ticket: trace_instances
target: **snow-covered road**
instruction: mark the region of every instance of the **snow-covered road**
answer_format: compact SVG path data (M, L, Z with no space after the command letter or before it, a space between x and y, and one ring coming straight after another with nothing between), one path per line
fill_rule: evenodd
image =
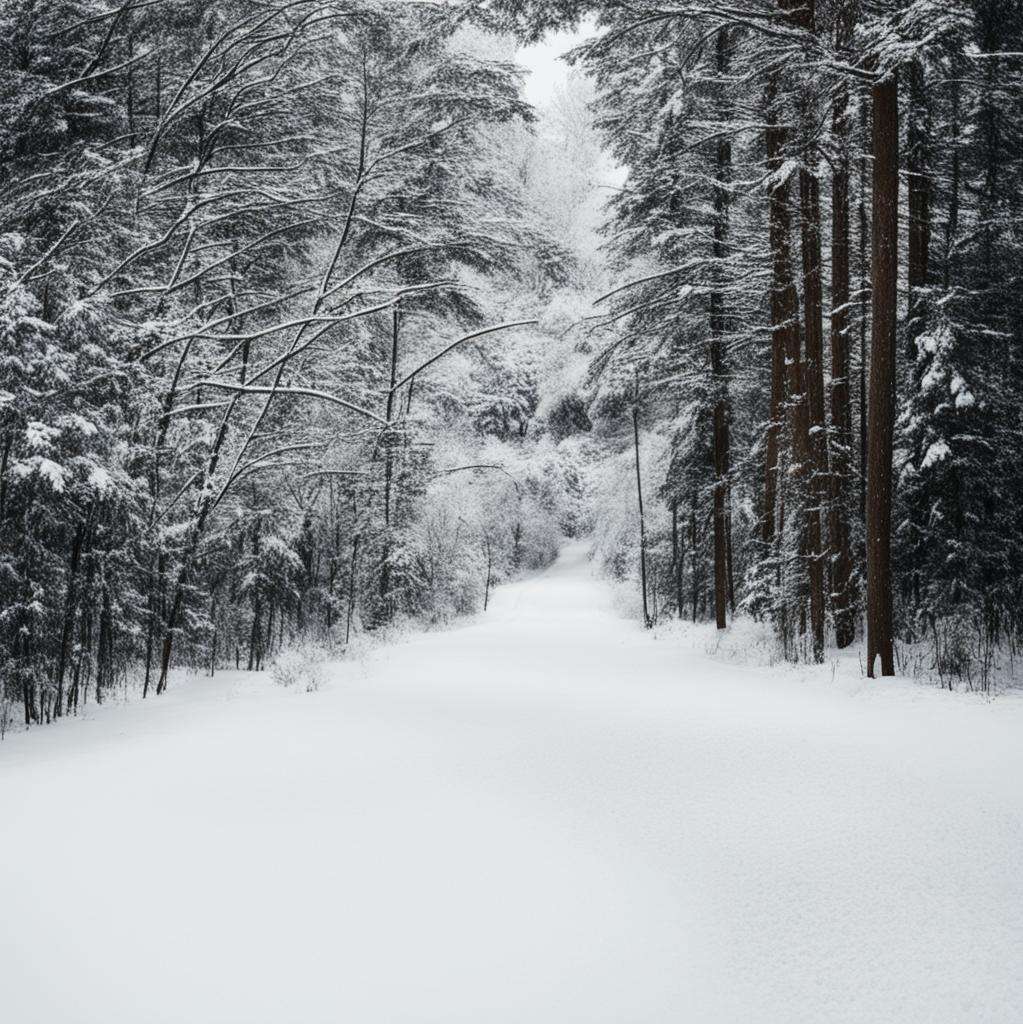
M7 1024L256 1024L701 1024L705 1022L1003 1024L1023 1020L1023 701L1010 696L991 703L898 682L870 683L845 672L754 669L714 661L680 640L657 640L613 612L605 586L591 579L583 548L573 544L547 574L500 589L488 616L453 630L422 635L335 669L326 688L311 694L280 690L264 679L232 674L182 683L158 701L113 708L0 744L0 1019Z

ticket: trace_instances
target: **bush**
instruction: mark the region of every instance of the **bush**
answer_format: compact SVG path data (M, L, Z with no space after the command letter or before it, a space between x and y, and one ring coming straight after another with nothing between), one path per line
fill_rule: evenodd
M270 675L274 682L285 687L296 687L312 693L320 688L325 680L325 667L329 654L324 648L314 643L302 643L282 650L270 665Z

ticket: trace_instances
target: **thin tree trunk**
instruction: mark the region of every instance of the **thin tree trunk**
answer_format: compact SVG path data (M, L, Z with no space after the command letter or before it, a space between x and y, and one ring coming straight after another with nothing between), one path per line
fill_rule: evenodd
M908 68L910 111L907 123L908 233L907 280L909 291L909 328L907 332L909 358L914 359L916 338L925 331L927 310L926 291L929 282L930 222L930 188L928 142L928 115L925 94L924 71L919 61L913 61Z
M389 425L382 440L384 450L384 535L379 588L381 604L381 616L384 622L390 618L391 592L391 540L390 535L392 511L392 497L394 466L394 450L395 436L390 426L394 410L396 384L399 353L399 313L396 308L393 312L392 331L392 343L390 369L390 384L385 407L385 419Z
M913 388L922 389L924 365L918 358L917 341L927 329L930 238L931 233L930 212L929 120L923 68L919 61L912 61L908 67L909 107L906 129L906 158L908 193L908 235L907 258L908 314L906 328L906 357L912 372ZM909 519L912 525L913 553L908 586L914 608L919 608L921 588L921 567L923 563L927 520L930 514L931 498L925 477L921 482L924 490L909 507ZM922 459L923 451L914 452L915 457Z
M804 481L804 492L809 492L805 480L810 464L808 415L800 333L799 302L792 267L791 183L789 175L783 176L783 162L789 134L788 129L778 123L782 111L778 109L775 83L771 83L768 91L767 168L773 175L769 209L773 280L771 308L773 342L772 371L780 373L783 398L777 408L775 462L768 466L769 481L773 477L774 488L770 501L772 519L777 520L777 510L782 438L786 440L789 457L785 464L791 465L795 476ZM806 515L799 513L803 518L800 522L800 554L806 554ZM778 535L778 521L770 527L770 538ZM788 601L788 595L784 592L778 595L782 606ZM772 400L775 396L775 385L772 381ZM787 430L782 431L782 422L787 422ZM787 612L775 609L786 618Z
M780 178L789 131L778 123L779 112L776 108L777 85L770 83L767 99L769 126L766 133L767 170L774 176L769 196L769 229L772 258L772 291L771 300L772 356L771 423L768 444L767 485L765 503L765 540L773 539L777 530L776 511L779 483L778 477L785 408L787 396L791 419L800 404L803 393L798 294L792 270L791 190L789 177ZM790 447L806 433L805 429L790 429L788 439Z
M957 78L953 78L951 85L951 106L952 110L951 137L952 156L949 189L948 215L945 234L943 268L943 288L947 291L953 278L953 265L955 261L955 248L958 235L961 178L960 97L960 84Z
M350 640L357 595L357 581L358 559L360 543L360 536L357 532L353 539L351 562L350 569L349 596L347 612L345 644L347 648Z
M261 670L266 656L272 654L273 648L273 635L277 610L276 603L271 599L269 607L269 611L267 623L266 634L260 645L260 655L257 666L257 670Z
M870 375L870 422L868 440L866 531L867 563L867 674L873 678L876 658L880 657L882 675L894 676L894 633L891 576L891 531L893 436L894 431L897 309L898 233L898 77L894 74L873 86L874 125L873 134L872 266L873 270L871 358Z
M833 123L838 152L832 180L831 297L831 460L829 526L832 552L831 589L836 644L840 648L848 647L855 637L854 598L852 591L852 558L849 514L852 468L852 428L850 394L851 359L850 354L850 184L848 150L849 133L846 112L848 93L843 89L835 100Z
M640 563L644 624L648 629L653 625L648 603L645 520L641 474L638 403L638 380L637 383L637 392L633 407L633 416L635 455L635 462L638 502L640 535Z
M780 518L777 511L779 483L778 477L785 381L784 331L783 308L779 293L774 288L771 299L772 337L769 418L767 441L764 509L762 535L765 554L770 555L774 545L775 537L780 528Z
M2 451L0 455L0 530L6 517L7 501L7 475L9 459L13 444L13 435L9 432L4 435Z
M485 547L487 558L487 564L485 585L484 606L483 610L486 612L489 604L489 595L491 586L493 561L492 554L492 546L489 536L485 536Z
M813 660L821 663L824 655L825 599L826 562L823 542L822 513L825 502L828 470L823 361L823 315L819 180L804 166L800 173L800 185L805 323L805 373L807 432L807 493L806 552L808 560L810 601L810 623Z
M724 135L716 144L715 169L713 235L713 270L715 286L710 295L711 364L715 399L713 418L713 452L715 472L713 499L715 597L715 617L718 630L726 628L729 587L729 412L728 379L725 350L726 311L722 285L724 277L723 264L726 258L729 223L731 164L731 142ZM718 29L716 47L716 67L719 78L727 75L729 59L729 32L727 26ZM720 110L722 122L728 123L728 110Z
M77 605L77 587L81 553L87 525L83 522L78 525L73 538L68 571L68 578L66 587L65 604L57 671L55 706L55 716L60 717L63 713L65 677Z
M867 332L871 302L870 264L868 258L870 231L866 197L868 192L869 162L867 149L870 130L868 104L863 102L860 109L860 138L859 195L858 199L860 292L859 297L860 312L859 335L859 488L860 522L865 522L866 508L867 448L867 393L868 349ZM861 548L861 559L865 555Z
M258 666L258 650L262 633L262 606L258 595L254 602L252 626L250 631L249 654L247 665L247 671L254 671Z
M692 604L692 620L694 624L698 621L699 586L698 563L698 547L697 543L698 533L697 504L697 497L694 491L692 502L690 521L692 556L692 578L691 582Z
M219 634L217 626L214 625L211 641L210 650L210 665L209 674L212 679L215 675L218 653L218 644ZM213 612L213 616L214 624L216 621L216 610L214 607Z
M97 643L96 670L96 678L97 692L100 688L109 689L114 685L114 651L112 606L108 584L104 581L101 592L101 607Z
M684 617L684 593L683 589L684 575L684 551L683 534L679 527L678 500L672 504L672 542L673 562L672 567L676 590L677 614L680 619Z
M817 101L804 84L797 83L795 97L799 107L801 168L799 173L800 237L804 307L805 348L801 344L798 327L788 335L786 351L789 412L789 438L795 476L801 486L797 498L800 507L798 550L806 563L806 580L797 590L800 612L799 621L805 625L804 590L809 598L811 648L814 661L823 660L825 602L822 518L827 462L827 450L824 414L822 293L819 183L814 169L818 156L814 133ZM807 42L816 34L815 0L779 0L788 24L803 31ZM791 247L784 231L782 249Z

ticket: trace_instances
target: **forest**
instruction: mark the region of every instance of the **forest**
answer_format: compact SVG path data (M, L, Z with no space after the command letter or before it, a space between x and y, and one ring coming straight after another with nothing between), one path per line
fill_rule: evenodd
M1023 632L1023 12L1017 0L768 0L407 2L376 0L7 0L0 12L0 723L50 723L127 686L161 695L176 668L262 670L289 648L333 658L358 639L486 611L494 586L553 562L563 537L589 537L603 571L629 589L643 623L751 620L769 630L784 659L814 663L860 643L867 676L920 671L944 685L989 690L1010 673ZM593 27L569 58L577 73L547 110L527 103L516 51L549 31Z

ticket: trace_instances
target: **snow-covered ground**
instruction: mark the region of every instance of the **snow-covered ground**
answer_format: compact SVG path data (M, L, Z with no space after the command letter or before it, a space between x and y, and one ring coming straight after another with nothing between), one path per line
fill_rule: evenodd
M0 747L0 1020L46 1024L255 1024L602 1024L1011 1022L1023 1020L1023 700L1011 695L993 702L897 682L862 681L851 666L838 672L747 668L712 660L679 641L655 639L615 613L577 544L547 574L501 589L486 617L453 630L419 636L335 669L318 693L282 690L263 678L234 674L183 682L158 701L103 709L82 720L8 738Z

